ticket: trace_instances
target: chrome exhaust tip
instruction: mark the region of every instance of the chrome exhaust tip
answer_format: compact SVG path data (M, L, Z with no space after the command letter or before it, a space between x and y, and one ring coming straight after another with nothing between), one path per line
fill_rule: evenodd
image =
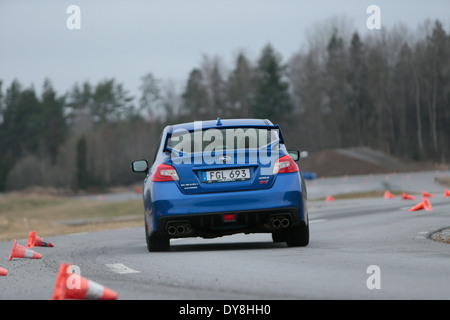
M176 230L178 234L183 234L185 231L185 227L182 225L178 225L180 226L177 226Z
M281 226L284 228L288 227L290 224L290 220L287 218L283 218L281 221Z
M279 228L281 225L281 221L278 219L274 219L272 222L272 227L277 228Z
M167 230L169 235L175 235L177 233L177 229L176 227L172 225L173 226L169 226Z

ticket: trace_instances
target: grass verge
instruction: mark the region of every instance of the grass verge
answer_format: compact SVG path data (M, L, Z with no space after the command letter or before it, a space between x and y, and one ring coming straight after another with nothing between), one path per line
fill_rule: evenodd
M359 192L347 193L332 195L335 200L357 199L362 198L383 198L384 196L385 191L379 190L376 190L372 191L367 191ZM401 197L404 192L400 191L389 191L397 197ZM322 201L326 200L326 197L319 197L321 198L310 199L313 201ZM406 193L410 195L417 196L417 194L409 192L405 192Z
M123 202L109 202L48 195L25 195L18 192L4 195L0 195L0 241L4 241L27 238L30 231L36 231L41 237L73 233L95 231L128 227L143 226L143 209L142 200L131 200ZM75 223L67 223L74 220L85 222Z

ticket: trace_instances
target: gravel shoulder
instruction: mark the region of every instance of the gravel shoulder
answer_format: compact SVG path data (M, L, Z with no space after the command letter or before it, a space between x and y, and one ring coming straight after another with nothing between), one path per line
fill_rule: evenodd
M433 233L433 234L430 235L430 238L435 241L445 243L450 244L450 227L443 229Z

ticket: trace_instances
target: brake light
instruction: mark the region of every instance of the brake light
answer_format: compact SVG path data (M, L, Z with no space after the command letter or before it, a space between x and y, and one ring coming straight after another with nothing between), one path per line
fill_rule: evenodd
M299 170L297 165L294 161L289 155L285 155L277 160L274 166L273 173L274 174L298 172Z
M175 181L179 180L179 178L175 168L169 165L164 164L160 164L157 168L152 178L152 181L157 182L171 181Z

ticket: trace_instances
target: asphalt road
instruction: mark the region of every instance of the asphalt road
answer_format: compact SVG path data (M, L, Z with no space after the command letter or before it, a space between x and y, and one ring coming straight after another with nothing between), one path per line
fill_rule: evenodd
M444 188L433 183L434 173L416 173L402 179L401 175L389 176L389 183L420 190L427 188L436 194L431 200L433 211L407 211L419 201L380 198L309 202L310 232L310 246L290 249L283 244L274 244L268 234L238 235L206 240L201 238L171 240L171 252L151 253L146 250L143 227L51 237L47 239L56 245L52 248L35 247L34 250L44 255L40 260L16 259L8 261L12 242L0 242L0 267L8 269L8 275L0 278L0 299L20 299L47 300L51 298L60 264L68 261L79 268L82 276L117 292L120 300L135 299L192 299L196 300L223 299L268 299L450 299L450 245L433 241L428 237L432 232L450 226L450 198L443 198ZM386 175L371 179L360 176L308 181L310 195L320 196L338 188L343 190L352 184L360 190L366 183L376 188L385 187ZM26 239L18 239L19 244L26 245Z

